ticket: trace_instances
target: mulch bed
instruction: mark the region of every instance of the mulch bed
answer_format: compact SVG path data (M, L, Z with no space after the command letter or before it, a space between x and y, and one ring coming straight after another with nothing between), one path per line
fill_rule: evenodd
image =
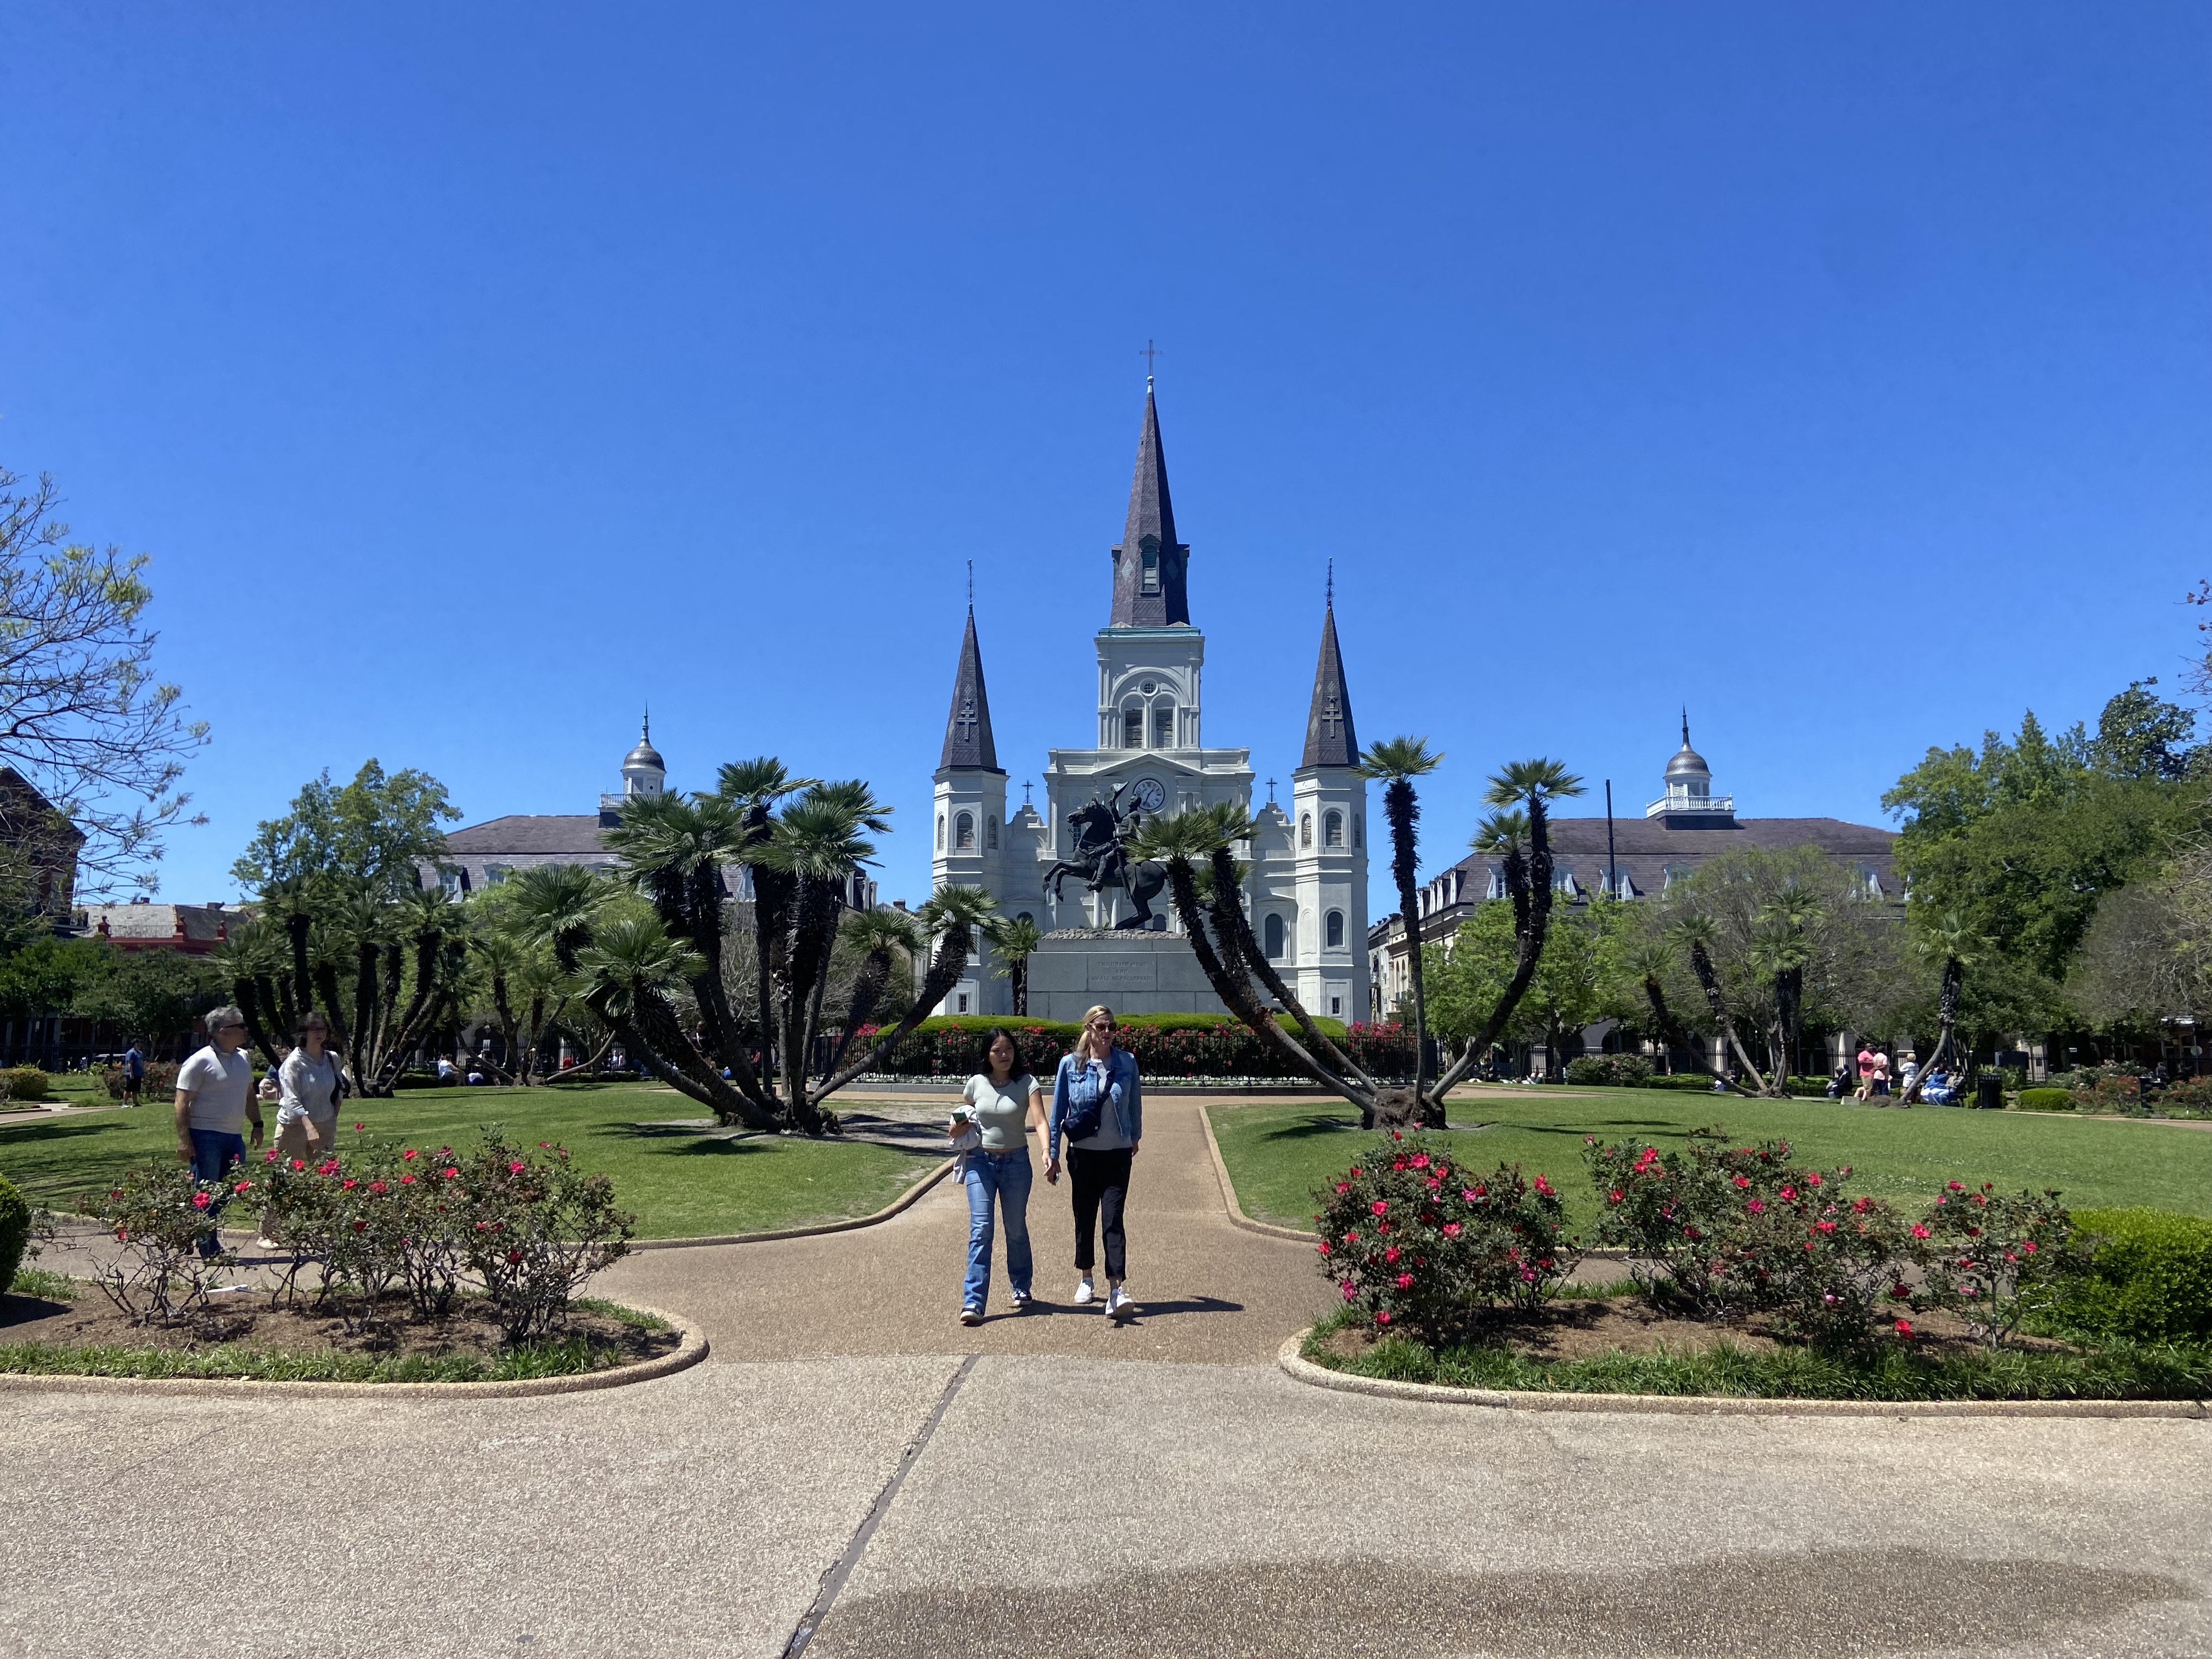
M1772 1352L1786 1345L1771 1333L1770 1321L1759 1315L1737 1322L1705 1322L1682 1316L1638 1295L1558 1299L1534 1315L1495 1311L1468 1331L1469 1341L1496 1343L1522 1358L1542 1363L1598 1358L1612 1353L1682 1355L1710 1352L1724 1343L1747 1352ZM1940 1312L1911 1315L1917 1349L1924 1354L1979 1348L1962 1322ZM1374 1333L1348 1326L1332 1333L1322 1345L1335 1358L1356 1362L1376 1344ZM2014 1346L2031 1350L2068 1352L2069 1344L2025 1335L2014 1338Z
M33 1342L65 1346L204 1351L224 1346L291 1354L344 1354L378 1359L476 1358L490 1364L504 1351L504 1336L489 1304L480 1298L461 1297L444 1321L416 1321L404 1297L386 1297L373 1320L356 1320L353 1334L332 1311L312 1310L304 1296L296 1306L270 1309L265 1290L218 1293L209 1313L167 1324L156 1320L142 1325L113 1306L98 1289L87 1284L70 1304L11 1293L0 1297L0 1344ZM594 1310L578 1308L556 1337L579 1335L614 1352L609 1364L627 1364L668 1353L680 1344L673 1329L643 1329Z

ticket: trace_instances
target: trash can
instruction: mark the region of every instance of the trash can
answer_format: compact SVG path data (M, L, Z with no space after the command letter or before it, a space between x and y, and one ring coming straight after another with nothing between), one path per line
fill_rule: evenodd
M1979 1109L2002 1110L2004 1076L2002 1072L1984 1071L1977 1075L1975 1107Z

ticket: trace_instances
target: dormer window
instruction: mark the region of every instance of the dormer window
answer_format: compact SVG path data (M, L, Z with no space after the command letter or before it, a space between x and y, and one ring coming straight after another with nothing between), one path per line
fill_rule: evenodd
M1142 549L1142 567L1141 592L1146 594L1157 594L1159 591L1159 551L1158 546L1148 540Z

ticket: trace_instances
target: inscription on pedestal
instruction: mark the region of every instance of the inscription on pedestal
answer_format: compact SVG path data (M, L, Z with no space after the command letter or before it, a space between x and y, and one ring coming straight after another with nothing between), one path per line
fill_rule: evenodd
M1088 962L1088 984L1091 990L1104 992L1146 992L1158 988L1158 967L1152 956L1098 955L1091 956Z

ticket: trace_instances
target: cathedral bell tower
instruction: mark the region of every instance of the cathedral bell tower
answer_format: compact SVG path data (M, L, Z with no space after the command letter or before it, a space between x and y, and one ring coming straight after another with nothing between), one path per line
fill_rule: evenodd
M956 885L981 887L995 895L1006 894L1005 871L1006 774L999 767L971 598L939 767L933 775L933 888ZM987 951L971 946L969 970L935 1012L951 1015L1006 1012L986 1003L990 997L1010 1001L1005 981L991 979Z
M1365 827L1366 783L1355 771L1360 756L1334 617L1332 577L1301 763L1294 773L1291 819L1293 884L1296 898L1295 993L1309 1012L1358 1023L1369 1018Z

